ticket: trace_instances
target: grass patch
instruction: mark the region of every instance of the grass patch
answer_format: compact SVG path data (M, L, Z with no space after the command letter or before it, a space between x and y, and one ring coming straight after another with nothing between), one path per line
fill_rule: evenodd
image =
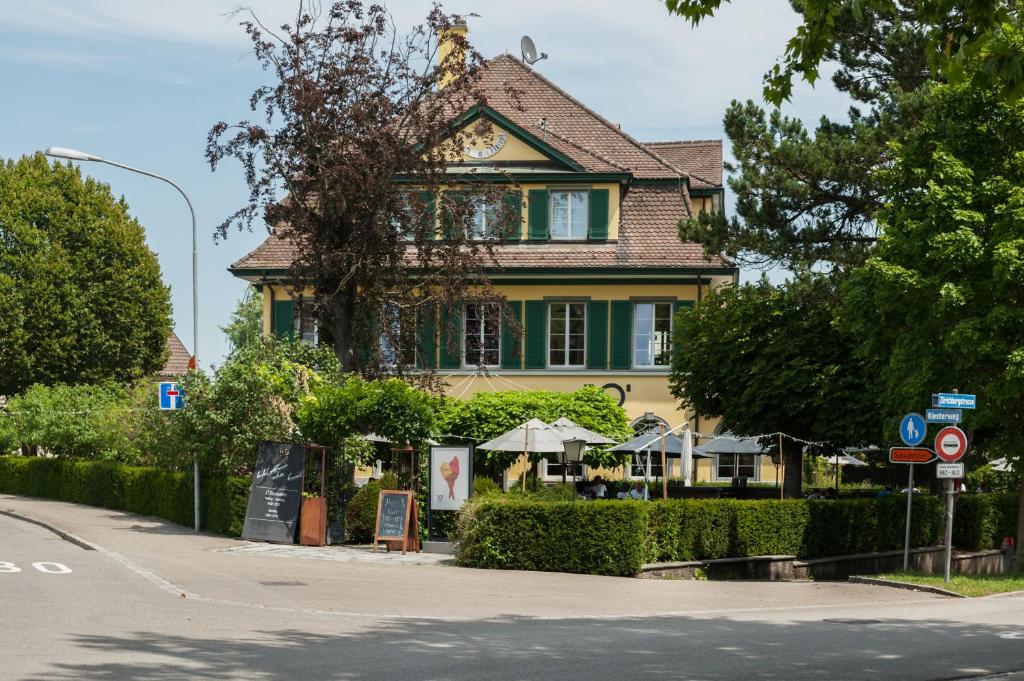
M1017 591L1024 591L1024 574L1016 573L993 575L981 575L951 574L950 581L947 585L942 575L930 575L913 572L894 572L876 576L879 578L946 589L969 597L973 597Z

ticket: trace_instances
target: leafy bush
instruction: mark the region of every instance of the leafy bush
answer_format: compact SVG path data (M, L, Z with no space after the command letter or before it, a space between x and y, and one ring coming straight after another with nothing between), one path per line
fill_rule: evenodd
M972 492L980 489L990 493L995 492L1016 492L1020 486L1021 478L1021 473L1013 469L1002 471L995 470L991 465L986 464L967 473L965 481L968 490Z
M438 431L474 438L481 442L492 439L533 417L549 423L563 415L584 427L619 441L627 439L633 435L625 411L606 393L598 387L586 386L574 392L532 391L513 391L479 392L467 400L447 399L439 416ZM482 475L500 472L508 468L521 455L516 452L485 451L477 449L473 469ZM599 449L589 449L583 457L588 465L615 467L628 460L628 454L621 454Z
M346 541L350 543L367 543L372 542L381 485L378 481L371 481L362 487L349 502L346 511Z
M1019 495L1010 493L999 494L963 494L958 498L954 516L953 543L959 548L970 550L980 550L1000 548L1002 539L1007 536L1016 537L1017 532L1018 506Z
M667 500L647 503L627 501L547 502L508 496L497 499L486 499L470 503L461 511L457 526L458 562L465 566L618 574L631 574L639 570L633 551L639 551L639 563L696 560L765 555L793 555L808 558L899 549L903 542L903 499L818 501L705 499ZM929 545L937 539L942 515L936 497L914 497L913 545Z
M194 525L192 474L118 465L107 462L94 462L32 457L0 457L0 492L59 500L160 517L173 522L189 526ZM202 527L211 532L236 536L241 534L248 499L249 479L215 476L201 479L200 499Z
M643 564L647 514L644 503L631 501L555 502L522 501L508 496L502 499L490 498L467 504L459 515L455 537L458 542L456 561L459 565L488 568L537 570L616 575L635 575Z
M497 495L502 493L501 487L492 479L485 477L477 477L473 479L472 490L472 496L477 497Z

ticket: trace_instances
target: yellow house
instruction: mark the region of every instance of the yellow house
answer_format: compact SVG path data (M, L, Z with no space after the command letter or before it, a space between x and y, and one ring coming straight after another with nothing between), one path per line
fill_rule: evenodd
M696 432L712 433L716 425L682 411L667 387L673 319L678 309L695 305L710 289L736 282L739 270L721 259L705 259L701 245L678 240L678 220L723 207L721 140L654 142L646 143L635 140L518 59L506 54L488 61L483 79L489 105L472 107L457 122L468 127L485 117L490 123L490 135L452 161L452 175L467 173L501 182L513 177L520 191L511 198L521 214L521 228L493 248L499 267L488 273L496 289L508 299L507 309L517 317L522 334L516 339L496 305L472 302L452 311L459 339L431 338L419 348L419 363L443 376L451 395L467 397L478 391L520 389L571 391L585 385L600 385L622 405L640 433L662 424L672 429L687 420ZM284 284L292 247L273 236L229 269L264 289L264 331L316 340L315 323L299 315ZM727 480L739 475L759 480L775 480L770 460L728 455L697 461L697 477L704 480ZM476 226L480 238L489 238L486 208L481 205ZM549 479L561 479L561 467L543 462L540 473ZM628 466L620 475L642 475L638 466ZM670 461L670 475L679 475L678 461ZM517 102L508 101L508 88L518 91Z

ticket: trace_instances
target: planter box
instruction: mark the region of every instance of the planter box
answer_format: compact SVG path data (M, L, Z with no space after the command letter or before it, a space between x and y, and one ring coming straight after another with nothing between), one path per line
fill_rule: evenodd
M299 544L306 546L324 546L326 542L327 516L327 500L323 497L302 498L299 527Z

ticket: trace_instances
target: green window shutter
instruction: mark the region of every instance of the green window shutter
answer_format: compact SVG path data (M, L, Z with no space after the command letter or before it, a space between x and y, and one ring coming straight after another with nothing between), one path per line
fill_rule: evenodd
M436 227L435 223L436 209L434 198L430 192L426 191L417 192L420 200L426 207L425 214L425 218L428 224L427 240L433 240L436 238Z
M630 369L632 356L632 317L633 307L631 301L625 300L611 301L610 364L610 369Z
M418 367L428 369L437 367L436 312L433 306L423 306L417 316L417 347L416 358Z
M608 236L609 210L609 189L592 189L589 194L588 240L607 240Z
M509 224L503 230L503 238L509 241L519 241L521 237L522 221L522 197L520 192L510 192L505 194L503 201L504 203L506 212L511 216Z
M586 365L590 369L607 369L608 337L608 327L609 305L608 301L588 301L587 308Z
M521 364L523 344L520 335L516 335L516 329L512 319L522 328L523 308L523 301L506 301L506 308L507 314L503 316L501 330L500 349L501 357L500 366L504 369L521 369Z
M458 304L442 312L440 335L441 342L440 349L440 369L455 369L461 367L462 337L462 305Z
M528 238L531 240L547 240L549 236L548 207L548 194L547 190L530 190L528 196Z
M525 302L525 369L541 369L546 367L546 306L544 300L530 300Z
M294 302L290 300L284 300L280 301L274 301L272 311L272 325L274 334L277 338L291 340L294 338Z

